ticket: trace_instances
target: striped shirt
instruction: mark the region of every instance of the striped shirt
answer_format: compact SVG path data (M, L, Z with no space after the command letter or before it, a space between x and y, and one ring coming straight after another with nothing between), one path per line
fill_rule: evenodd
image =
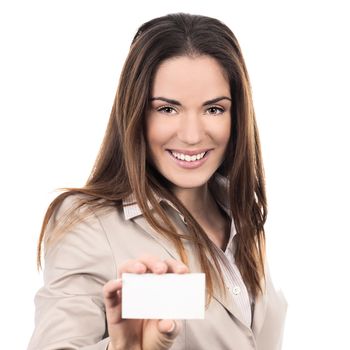
M253 301L251 295L249 294L239 270L235 262L234 256L235 250L235 245L234 238L237 233L232 218L231 223L230 236L225 251L214 245L218 255L222 258L219 260L225 280L225 284L232 296L243 317L243 322L249 327L251 327L252 321L252 305ZM137 216L142 215L142 211L136 202L135 197L131 195L123 201L123 208L125 219L128 220L132 219ZM185 223L183 215L177 210L171 202L166 199L156 197L159 202L164 202L176 210L179 214L183 222ZM231 216L227 207L223 206L222 202L218 202L222 209L231 217Z

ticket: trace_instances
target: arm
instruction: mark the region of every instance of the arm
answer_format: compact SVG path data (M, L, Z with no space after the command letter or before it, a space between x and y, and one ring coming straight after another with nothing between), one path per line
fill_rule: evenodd
M35 319L35 329L29 345L28 350L78 349L83 350L106 350L109 339L102 339L108 335L106 325L105 310L102 291L103 286L108 280L116 278L116 266L105 234L96 216L92 215L82 222L74 226L71 231L64 233L62 237L47 250L45 256L44 285L37 293L35 299L36 314ZM60 220L61 216L72 204L72 200L69 196L61 206L57 214L57 219Z
M121 304L120 294L122 287L120 277L123 272L138 273L165 273L169 272L182 273L188 272L188 268L180 262L170 259L162 261L155 257L150 256L126 261L119 266L117 275L117 269L108 240L98 218L94 215L74 226L69 232L64 233L62 238L47 251L45 257L44 286L38 292L35 299L36 309L35 329L28 350L56 350L60 349L71 350L102 350L137 349L162 350L170 348L180 330L178 322L170 320L121 320ZM71 200L67 198L60 209L63 213ZM63 218L58 215L58 220Z

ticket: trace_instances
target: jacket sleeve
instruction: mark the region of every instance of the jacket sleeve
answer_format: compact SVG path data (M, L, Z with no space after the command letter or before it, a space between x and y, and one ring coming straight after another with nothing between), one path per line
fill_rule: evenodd
M100 224L99 219L95 214L91 214L88 218L84 219L62 235L57 242L48 247L45 253L44 284L35 297L35 328L27 350L54 350L58 349L73 350L106 350L108 343L108 336L102 290L103 285L109 280L116 278L116 266L107 237ZM72 205L72 196L65 199L56 216L56 220L62 220L63 213ZM50 225L46 234L50 234Z

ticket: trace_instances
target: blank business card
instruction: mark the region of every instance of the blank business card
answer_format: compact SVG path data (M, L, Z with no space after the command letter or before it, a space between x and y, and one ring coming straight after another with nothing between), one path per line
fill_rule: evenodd
M171 273L163 274L136 274L124 273L122 276L122 318L139 319L204 319L205 309L205 273L200 273L176 274Z

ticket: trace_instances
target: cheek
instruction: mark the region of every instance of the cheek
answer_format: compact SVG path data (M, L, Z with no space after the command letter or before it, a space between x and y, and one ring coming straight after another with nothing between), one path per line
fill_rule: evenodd
M161 147L171 138L172 132L172 130L168 124L169 123L161 122L155 118L150 118L147 123L146 126L146 138L148 146L148 147L152 152L153 153L157 151Z
M222 136L223 143L227 144L229 141L231 133L231 125L228 125L225 129Z
M217 143L225 148L228 143L230 139L231 131L231 122L229 118L226 122L222 123L214 128L211 130L213 130L213 134Z

